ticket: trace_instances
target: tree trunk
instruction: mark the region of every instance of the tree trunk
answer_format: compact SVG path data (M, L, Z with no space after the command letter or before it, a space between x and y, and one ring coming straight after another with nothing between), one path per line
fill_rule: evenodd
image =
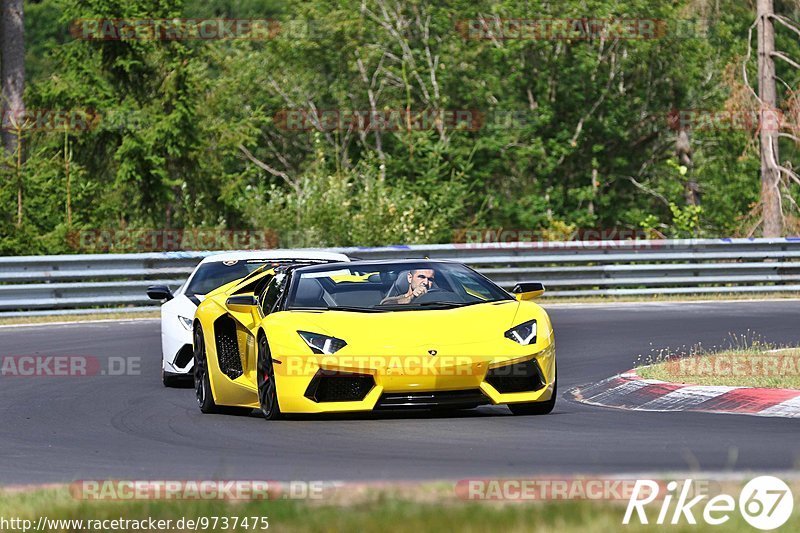
M25 109L23 97L25 75L24 68L24 22L23 0L2 0L2 11L0 15L0 71L2 99L2 120L6 127L2 132L1 136L6 155L15 161L17 177L17 226L21 225L22 219L22 195L23 191L19 166L22 160L22 149L19 127L15 132L10 126L9 122L6 118L14 118L13 122L20 122L24 120Z
M23 9L23 0L2 0L2 13L0 17L0 77L2 77L2 98L4 117L10 116L23 121L25 108L23 100L23 95L25 78L24 63L25 48L24 44ZM12 155L16 150L18 140L13 131L4 131L2 133L3 144L7 154Z
M777 104L775 69L772 54L775 48L773 23L771 17L774 13L773 0L757 0L758 58L758 86L761 105L759 112L761 172L761 198L763 221L763 237L780 237L783 232L783 219L781 202L778 138L775 122L771 115L776 112Z
M684 186L684 192L686 204L692 206L700 206L700 189L699 185L693 176L693 169L692 150L690 140L687 131L681 128L676 139L676 157L680 166L685 167L685 173L681 174L685 177Z

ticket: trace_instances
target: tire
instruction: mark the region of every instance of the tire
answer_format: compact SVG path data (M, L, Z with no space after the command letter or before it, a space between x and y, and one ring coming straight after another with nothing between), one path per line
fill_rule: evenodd
M281 413L277 393L277 385L274 375L274 368L268 343L265 335L261 333L258 338L257 380L260 411L266 420L275 420L281 418Z
M554 381L551 399L543 402L532 402L524 403L508 404L509 408L514 415L524 416L531 415L545 415L550 413L554 408L557 396L557 372Z
M194 364L194 379L196 398L201 411L206 414L213 413L219 413L220 411L214 400L209 378L208 374L205 345L203 331L201 326L197 325L194 331L193 340Z

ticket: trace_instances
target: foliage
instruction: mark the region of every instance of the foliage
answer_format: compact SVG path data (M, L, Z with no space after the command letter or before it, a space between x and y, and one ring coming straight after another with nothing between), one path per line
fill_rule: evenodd
M91 128L32 128L25 133L27 159L22 169L23 226L16 226L18 184L12 163L4 162L0 199L0 254L70 252L69 232L95 228L187 228L272 229L281 236L281 245L356 245L450 241L457 229L502 227L534 231L549 238L565 238L580 228L632 229L669 237L747 235L759 189L759 162L752 130L728 124L690 127L691 165L676 160L676 128L667 118L676 110L741 110L753 105L739 78L754 10L737 0L592 0L588 1L450 0L446 2L378 0L313 0L302 2L163 0L44 0L27 4L28 66L27 107L36 110L61 110L88 115ZM181 17L276 19L280 29L267 40L81 40L68 31L78 19L152 19ZM466 29L481 17L513 19L616 18L664 21L657 39L512 39L471 38ZM314 114L315 110L358 111L414 116L469 112L472 121L465 127L445 122L410 128L403 119L389 129L286 127L287 112ZM787 110L800 80L797 71L779 66ZM800 42L780 30L778 47L792 57L800 58ZM798 158L796 142L782 138L782 159L790 164ZM686 201L688 183L697 183L700 207ZM782 15L798 19L795 3L777 3Z

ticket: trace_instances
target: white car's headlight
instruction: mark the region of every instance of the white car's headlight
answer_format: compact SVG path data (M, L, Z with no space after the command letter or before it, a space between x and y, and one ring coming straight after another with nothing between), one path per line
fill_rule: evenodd
M505 332L505 337L506 337L522 345L526 345L535 344L537 339L537 322L535 319L521 324Z
M182 325L187 331L192 331L193 327L193 321L191 318L187 318L182 316L178 316L179 321Z
M315 354L333 354L347 345L345 341L334 337L303 331L298 331L298 333Z

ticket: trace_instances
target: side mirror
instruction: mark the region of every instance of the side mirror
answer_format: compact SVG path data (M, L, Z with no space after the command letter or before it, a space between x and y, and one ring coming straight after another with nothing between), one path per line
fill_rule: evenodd
M147 288L147 294L150 299L155 300L164 300L168 301L174 298L171 290L167 286L161 285L155 285Z
M543 284L538 282L526 282L524 283L518 283L511 291L515 296L518 301L530 300L542 296L545 292L545 288Z
M229 297L226 301L226 306L233 311L246 313L250 312L251 308L258 305L257 300L254 295L237 295Z

